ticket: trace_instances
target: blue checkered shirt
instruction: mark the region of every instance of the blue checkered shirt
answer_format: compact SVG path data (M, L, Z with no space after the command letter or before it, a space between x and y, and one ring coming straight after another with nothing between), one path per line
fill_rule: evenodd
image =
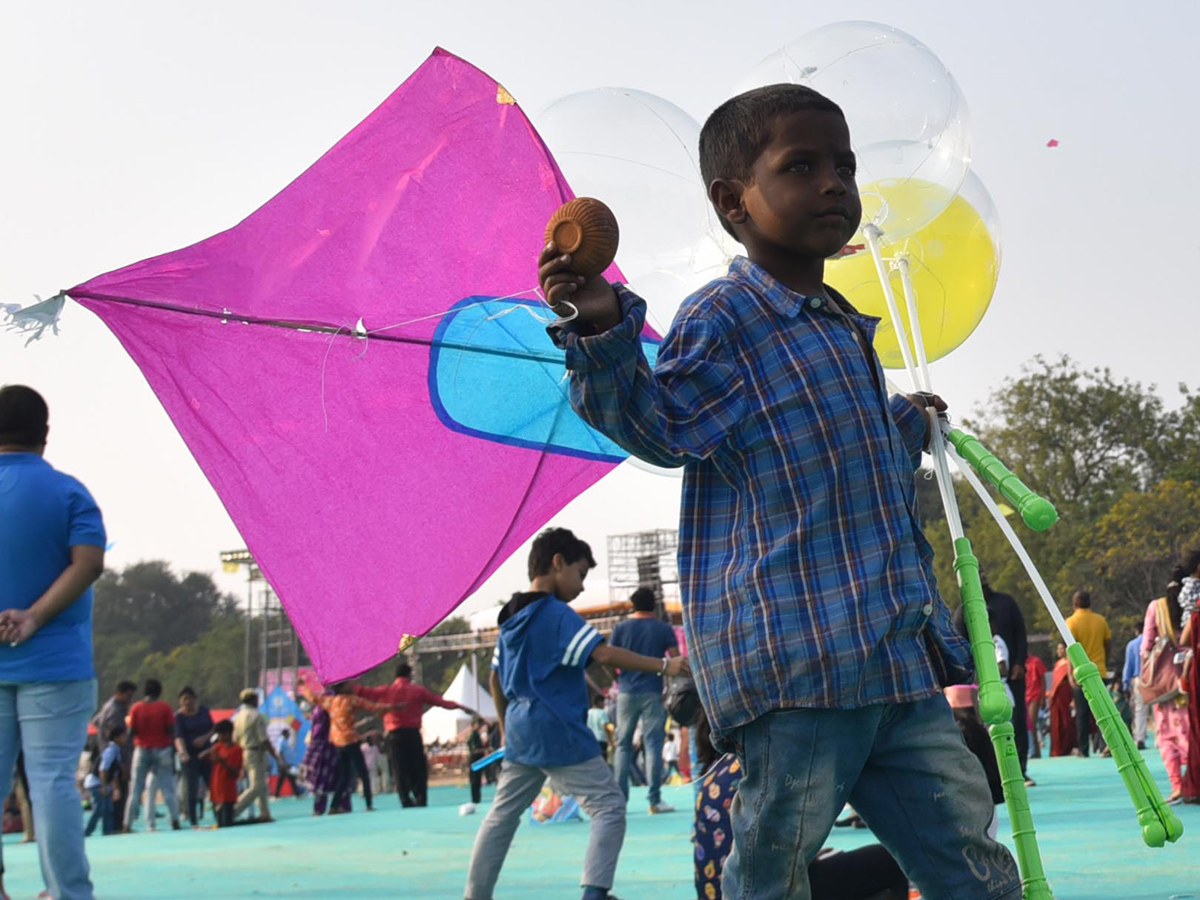
M585 337L569 329L550 332L566 352L572 404L583 419L637 457L660 466L684 466L679 563L687 642L700 694L714 729L720 736L773 710L788 708L845 708L926 698L969 666L969 646L955 633L932 572L932 551L920 529L913 476L920 462L926 419L904 396L886 397L882 367L845 319L850 317L870 342L878 319L857 314L839 297L844 313L831 309L826 298L795 293L757 265L739 256L727 273L684 301L651 370L640 347L645 301L618 285L623 322L600 335Z

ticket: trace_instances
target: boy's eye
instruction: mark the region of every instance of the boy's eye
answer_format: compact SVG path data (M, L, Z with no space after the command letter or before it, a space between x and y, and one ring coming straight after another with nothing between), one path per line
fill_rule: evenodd
M856 174L856 167L852 165L843 165L838 167L837 171L840 176L853 178Z
M811 165L806 161L794 161L788 164L787 170L803 173L811 172Z

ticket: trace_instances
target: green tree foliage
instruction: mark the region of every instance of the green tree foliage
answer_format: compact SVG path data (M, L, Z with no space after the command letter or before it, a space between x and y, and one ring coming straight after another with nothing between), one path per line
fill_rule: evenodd
M94 658L102 698L121 680L130 679L140 684L149 677L163 681L165 698L172 702L179 688L188 683L195 688L204 704L215 707L233 706L242 686L244 662L245 620L233 597L221 594L209 574L188 573L179 578L163 560L134 563L120 572L106 570L94 587ZM253 640L252 668L257 671L257 640Z
M1162 594L1166 575L1182 549L1200 541L1200 397L1181 386L1184 402L1180 409L1168 410L1154 388L1114 377L1109 369L1084 369L1065 356L1051 362L1036 356L1017 378L1008 379L992 393L984 411L964 423L1029 486L1055 503L1061 518L1048 532L1033 533L1013 514L1008 517L1065 614L1070 612L1072 592L1083 587L1091 591L1095 610L1107 616L1115 633L1114 654L1139 625L1148 601ZM1031 631L1051 632L1052 622L1009 544L969 485L957 478L956 491L966 532L993 586L1016 597ZM953 606L959 602L952 548L935 482L918 476L918 496L923 525L936 553L935 569L942 594Z

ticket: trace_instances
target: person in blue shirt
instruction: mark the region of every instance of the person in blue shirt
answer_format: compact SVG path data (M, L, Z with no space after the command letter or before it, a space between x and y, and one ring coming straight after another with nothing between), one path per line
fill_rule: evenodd
M520 822L548 778L559 793L575 796L592 821L582 878L583 900L605 900L609 895L625 831L625 800L587 724L588 692L584 671L591 661L635 671L681 674L689 672L686 658L653 658L608 645L599 632L567 605L582 592L584 579L595 563L589 546L565 528L550 528L534 540L529 557L530 591L513 595L499 616L500 635L493 659L490 684L505 742L505 754L492 806L481 823L473 849L465 892L466 900L491 900L506 854Z
M128 741L128 730L122 722L110 727L103 750L99 750L95 774L87 777L96 779L92 786L94 803L93 811L85 829L85 836L90 837L98 824L102 826L102 833L106 835L117 833L121 828L115 813L115 803L124 793L123 781L122 748Z
M640 721L646 762L649 810L651 814L673 812L675 808L661 801L661 786L663 779L663 758L662 754L666 713L662 700L663 680L661 674L621 670L618 679L619 691L617 699L617 745L614 768L623 795L628 799L634 734ZM610 645L655 658L678 655L678 642L673 628L656 616L657 599L652 589L640 586L629 598L634 612L614 628L610 637Z
M1132 730L1138 750L1144 750L1148 727L1149 707L1143 699L1140 692L1137 688L1136 681L1141 672L1141 653L1143 634L1141 630L1126 644L1122 681L1122 689L1129 700L1133 718Z
M84 845L84 831L74 776L97 699L92 650L92 584L103 572L106 537L100 511L86 488L74 478L56 471L43 457L49 431L49 408L39 393L24 385L0 387L0 797L9 795L17 753L24 752L40 860L48 894L59 900L92 900L93 890Z
M823 280L825 259L842 251L862 220L853 144L841 108L803 85L771 85L740 94L716 108L702 129L698 154L704 186L724 228L746 248L726 273L684 300L650 367L641 346L647 304L625 287L574 273L570 257L548 244L538 260L542 293L565 321L549 328L565 355L572 405L584 420L643 461L684 468L678 563L686 637L701 699L721 750L734 750L745 772L732 809L733 850L723 874L725 893L740 900L809 897L807 871L844 803L849 799L925 896L978 900L1017 900L1022 892L1012 854L986 835L993 809L982 767L966 749L939 688L971 677L969 646L953 629L933 573L931 548L921 531L914 481L934 413L946 404L932 395L890 396L872 340L879 319L860 314Z

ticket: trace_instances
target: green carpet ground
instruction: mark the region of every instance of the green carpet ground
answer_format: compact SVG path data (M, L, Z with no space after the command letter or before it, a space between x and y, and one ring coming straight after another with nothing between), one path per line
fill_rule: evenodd
M87 845L98 900L176 900L183 897L240 900L276 897L363 900L370 898L461 898L471 844L491 791L478 814L460 818L457 808L468 796L465 786L433 788L430 808L401 810L394 795L382 799L376 812L315 819L307 800L286 799L274 802L275 825L89 838ZM1040 785L1029 792L1046 870L1057 900L1200 900L1200 807L1175 807L1189 832L1177 844L1155 851L1141 844L1132 807L1111 759L1033 759L1029 769ZM651 817L646 814L645 791L635 789L615 892L627 900L689 900L693 897L688 812ZM535 827L525 823L518 833L496 893L499 899L544 900L575 897L587 828L584 822ZM14 900L32 900L42 888L34 846L17 844L20 834L4 837L5 884ZM869 832L835 829L830 843L849 849L870 841ZM665 800L685 810L693 794L688 786L664 789ZM1160 785L1166 781L1158 754L1151 749L1145 755ZM1001 835L1008 833L1008 821L1001 809Z

